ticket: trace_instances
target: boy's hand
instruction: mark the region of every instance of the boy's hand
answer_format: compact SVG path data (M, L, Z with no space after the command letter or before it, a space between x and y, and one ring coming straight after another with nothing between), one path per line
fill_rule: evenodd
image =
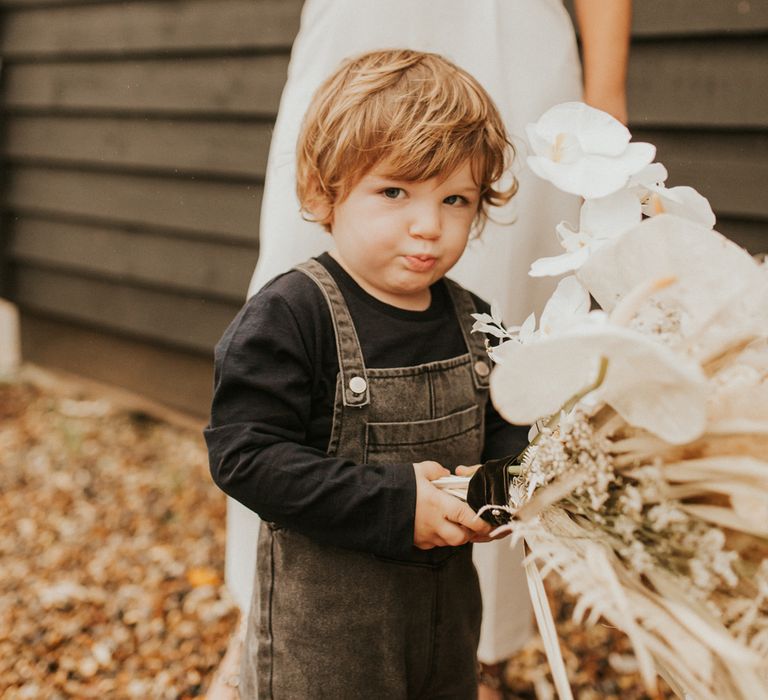
M478 517L467 504L432 485L430 481L449 475L449 471L433 460L413 464L416 478L416 507L414 529L414 545L421 549L429 549L439 546L459 546L470 541L485 541L491 529L490 525Z
M482 465L478 464L477 465L467 466L461 465L456 467L455 471L456 475L461 476L467 476L471 477Z

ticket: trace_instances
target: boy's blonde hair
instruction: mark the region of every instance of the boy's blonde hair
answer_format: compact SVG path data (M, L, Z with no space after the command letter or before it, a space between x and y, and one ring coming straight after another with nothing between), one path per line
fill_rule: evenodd
M516 179L506 189L495 189L494 185L506 170L514 154L498 110L483 87L468 73L437 54L400 49L375 51L347 60L320 87L314 96L304 120L297 147L297 190L303 213L330 230L334 205L342 201L359 180L379 162L386 161L390 170L387 174L395 179L418 181L449 175L468 159L481 195L474 227L480 231L488 215L488 206L505 204L517 191Z

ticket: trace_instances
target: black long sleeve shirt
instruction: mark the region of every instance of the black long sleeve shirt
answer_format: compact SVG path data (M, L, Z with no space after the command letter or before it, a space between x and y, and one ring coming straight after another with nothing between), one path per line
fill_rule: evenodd
M249 300L227 329L215 350L214 393L209 427L205 430L213 479L221 489L266 520L292 528L325 543L397 558L409 555L413 542L416 489L412 463L358 464L341 456L329 456L326 451L331 431L338 362L330 311L319 287L302 272L291 271L276 278ZM455 357L468 351L447 290L442 280L431 286L432 300L426 311L403 310L381 302L365 292L327 253L317 259L329 270L342 291L358 333L365 364L371 368L411 366ZM527 429L505 423L488 401L484 460L518 452L526 443ZM488 312L488 305L475 297L477 310Z

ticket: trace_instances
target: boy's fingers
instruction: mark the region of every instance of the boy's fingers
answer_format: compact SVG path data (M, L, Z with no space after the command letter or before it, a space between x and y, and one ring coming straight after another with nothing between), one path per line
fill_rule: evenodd
M485 543L493 541L495 540L489 536L474 535L469 539L474 544Z
M511 535L511 530L505 529L500 532L492 536L490 535L474 535L469 539L474 543L480 543L491 542L501 540Z
M446 520L438 535L444 542L446 546L460 546L468 542L473 533L462 526L453 522Z
M477 464L479 465L467 466L463 465L456 467L455 471L456 475L461 476L471 476L479 469L481 465Z
M449 542L440 535L442 534L433 533L430 537L420 542L415 544L416 548L427 550L437 547L441 547L450 546Z
M451 508L447 516L448 520L460 525L480 535L487 535L492 529L491 525L480 518L476 514L469 506L462 502L455 499L456 503L451 505Z
M437 462L433 461L423 461L425 462L415 463L414 466L417 472L422 476L431 481L438 479L447 475L451 472Z

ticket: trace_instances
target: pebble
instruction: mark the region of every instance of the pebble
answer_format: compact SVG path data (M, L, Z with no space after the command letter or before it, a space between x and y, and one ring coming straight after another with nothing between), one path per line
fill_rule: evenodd
M100 666L107 667L109 666L112 660L112 654L108 646L103 643L97 643L92 646L91 652L94 658Z
M99 663L94 657L87 657L79 661L77 669L79 674L85 678L91 678L99 671Z

